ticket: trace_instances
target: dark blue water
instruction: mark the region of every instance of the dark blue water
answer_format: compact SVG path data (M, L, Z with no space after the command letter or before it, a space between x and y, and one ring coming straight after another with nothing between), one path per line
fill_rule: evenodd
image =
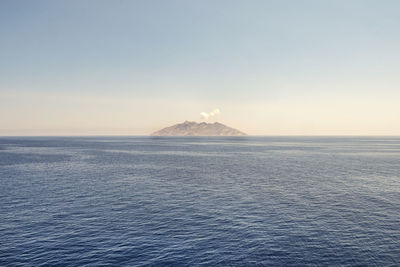
M48 265L113 265L117 266L166 265L267 265L295 266L310 265L344 265L375 266L400 265L400 138L282 138L264 137L224 138L78 137L4 138L0 139L0 266L27 265L31 266Z

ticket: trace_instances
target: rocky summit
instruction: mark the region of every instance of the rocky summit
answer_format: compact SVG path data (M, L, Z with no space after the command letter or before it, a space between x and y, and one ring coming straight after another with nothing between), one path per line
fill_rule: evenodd
M168 127L164 128L151 134L153 136L243 136L247 134L233 128L227 126L218 122L212 123L201 122L201 123L186 121L183 123L178 124Z

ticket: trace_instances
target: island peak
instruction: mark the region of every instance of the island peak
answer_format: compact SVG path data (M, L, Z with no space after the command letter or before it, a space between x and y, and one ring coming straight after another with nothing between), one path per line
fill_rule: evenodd
M242 136L247 135L240 131L230 127L218 122L211 123L203 122L200 123L188 121L187 120L182 123L178 124L168 127L162 129L151 134L153 136Z

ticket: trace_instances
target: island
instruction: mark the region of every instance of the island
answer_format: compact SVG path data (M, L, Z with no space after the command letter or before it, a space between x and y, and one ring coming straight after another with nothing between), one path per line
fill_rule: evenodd
M211 123L203 122L199 123L192 121L185 121L185 122L168 127L162 129L151 134L153 136L245 136L246 134L240 131L230 127L218 122Z

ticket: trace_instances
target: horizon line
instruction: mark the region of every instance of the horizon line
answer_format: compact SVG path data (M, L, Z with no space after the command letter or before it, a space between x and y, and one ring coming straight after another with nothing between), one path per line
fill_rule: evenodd
M91 134L84 134L80 135L79 134L75 135L0 135L0 138L17 137L140 137L165 138L174 137L172 138L181 137L220 137L224 138L229 137L239 137L243 138L250 137L396 137L400 138L400 135L354 135L350 134L348 135L344 134L340 135L271 135L265 134L267 135L248 134L240 136L230 136L208 135L187 135L165 136L153 136L150 134L134 135L136 134L112 134L114 135L106 134L99 134L95 135Z

